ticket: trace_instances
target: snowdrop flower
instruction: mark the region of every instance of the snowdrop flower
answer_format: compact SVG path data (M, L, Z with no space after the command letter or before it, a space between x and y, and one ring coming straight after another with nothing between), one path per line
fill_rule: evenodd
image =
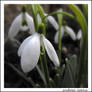
M61 29L61 40L63 37L65 31L72 39L72 40L76 41L74 40L80 40L82 37L82 33L81 29L78 31L77 36L74 31L71 27L67 26L62 26ZM57 22L56 21L53 16L49 16L45 19L50 22L50 23L57 31L54 38L54 42L57 44L58 44L58 40L59 32L59 26Z
M53 16L47 16L46 18L46 22L49 22L57 31L58 29L58 25ZM41 15L37 14L38 23L41 24L42 21L40 16ZM48 14L44 13L45 16Z
M49 16L46 18L46 22L47 20L57 31L54 38L55 43L58 43L58 38L59 33L58 29L59 31L59 26L57 22L56 21L53 16ZM73 29L68 26L64 26L66 27L62 26L61 29L61 40L63 38L64 32L68 33L70 37L74 40L76 40L76 35L73 30ZM45 13L45 15L46 15L46 14Z
M40 47L41 45L44 46L44 47L46 50L49 57L54 64L55 66L59 66L60 65L59 60L54 48L50 42L50 41L45 38L44 36L37 33L34 33L33 35L26 38L20 46L18 50L18 55L21 56L21 65L22 69L25 73L30 71L37 65L40 55L41 51L40 53Z
M23 31L25 31L29 29L31 34L33 34L35 32L34 29L34 24L33 19L27 12L23 12L19 14L13 21L9 30L8 35L9 38L12 39L17 35L20 30ZM22 25L23 21L27 22L24 24L23 23Z
M68 26L62 26L61 29L61 40L63 37L65 31L68 35L69 34L70 37L74 40L76 40L76 35L73 30L73 29ZM54 38L54 41L57 45L58 41L59 31L57 31Z

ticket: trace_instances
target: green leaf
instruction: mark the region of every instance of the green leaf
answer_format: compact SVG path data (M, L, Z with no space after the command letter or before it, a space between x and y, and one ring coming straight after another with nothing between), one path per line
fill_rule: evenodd
M77 69L77 57L78 56L75 55L71 56L71 57L68 63L70 67L72 74L74 77L74 79L76 79Z
M26 5L23 5L22 10L23 13L27 12L26 11Z
M87 67L88 59L87 61L88 57L88 29L86 20L83 14L79 8L75 5L70 4L69 6L75 15L77 19L78 23L79 23L82 30L82 37L81 41L80 54L79 67L78 76L78 80L77 84L79 88L82 82L83 84L82 77L84 73L86 76L87 72L86 69L87 71Z
M44 25L43 30L43 34L46 35L46 22L44 18L45 16L43 8L42 9L41 5L38 4L37 7L39 15L40 14L42 22Z
M39 15L40 14L42 21L43 19L45 15L44 16L44 11L42 7L40 7L42 6L38 4L37 6L38 10Z
M60 14L57 14L59 27L59 31L58 42L59 42L58 47L58 52L59 60L61 63L61 32L62 20L62 16L64 15ZM62 9L61 9L59 10L58 11L58 12L62 12Z
M36 68L38 72L41 77L41 78L46 86L47 84L45 78L38 65L36 65Z
M37 12L37 6L33 4L32 6L31 4L31 8L33 16L35 28L36 33L38 30L38 25Z
M77 67L77 59L76 55L74 55L69 59L71 60L66 59L66 65L64 77L62 84L62 86L68 88L66 87L70 88L74 88L76 86L75 82L76 84L75 78Z
M62 20L62 14L57 14L58 18L59 29L60 28L61 30ZM61 9L59 10L58 11L58 12L62 12L62 9Z
M74 88L75 86L75 85L71 71L68 65L67 64L65 71L64 78L62 82L62 87L65 88Z
M83 11L85 15L87 21L88 23L88 4L83 4L82 7L83 7Z
M74 16L71 14L67 12L63 11L62 12L60 11L54 11L56 12L52 12L45 16L44 19L49 16L56 15L57 14L61 14L73 19L73 20L77 21L76 20L75 16Z
M55 83L55 87L59 88L60 87L61 89L62 85L63 77L65 70L65 64L63 64L62 67L56 68L57 73L56 74L54 78Z
M61 52L61 32L62 20L62 14L57 14L58 18L59 30L59 49ZM59 9L61 10L57 10L60 12L62 12L62 9Z
M85 37L87 33L87 24L84 16L80 9L75 5L71 4L67 5L69 6L75 15L81 27L83 33L83 37Z

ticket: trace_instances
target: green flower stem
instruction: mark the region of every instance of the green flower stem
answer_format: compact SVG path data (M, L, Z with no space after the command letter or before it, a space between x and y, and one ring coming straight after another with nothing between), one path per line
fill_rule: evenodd
M37 5L38 11L41 17L42 22L44 25L43 34L46 35L46 22L44 18L45 17L43 7L42 9L41 5Z
M26 19L25 16L26 9L26 5L23 5L22 10L22 14L23 12L22 17L22 23L23 27L25 25L27 25Z
M43 18L45 17L43 7L42 9L41 5L37 5L38 11L41 17L43 23L45 24L45 20Z
M47 87L51 87L51 84L49 80L50 77L49 76L48 67L46 58L46 54L45 49L43 49L43 52L44 52L42 56L43 56L43 63L42 63L44 68L44 72L47 84ZM41 48L44 48L44 45L43 47ZM44 30L43 33L44 35ZM43 28L42 27L42 29L43 29Z
M63 12L57 11L55 12L50 13L44 17L44 19L49 16L55 15L58 14L62 14L67 16L71 18L76 21L77 21L75 17L76 16L74 16L71 14L67 12L61 11Z
M35 28L36 33L38 30L38 25L37 12L37 6L35 5L31 5L31 8L33 16Z
M46 84L46 87L51 87L51 84L49 80L49 75L47 63L45 50L44 47L45 46L40 47L42 48L42 54L40 56L40 60L41 68L45 77L46 82L45 86ZM42 61L43 61L43 62L42 63Z
M86 75L85 67L86 69L87 67L88 59L87 61L88 53L88 34L87 29L88 31L87 26L87 25L85 17L84 17L82 12L80 10L76 5L72 5L70 4L69 6L74 13L78 22L79 23L82 30L82 38L81 42L80 55L79 67L78 78L77 84L79 88L80 86L83 82L82 78L83 79L82 75L83 77L84 73Z
M22 12L26 12L26 5L23 5L22 10Z
M36 68L38 72L41 77L41 78L43 81L46 87L47 83L45 77L44 72L41 71L38 65L36 65Z
M43 23L39 25L38 24L37 14L39 9L38 8L37 6L39 5L31 5L32 12L34 21L35 29L37 33L38 31L43 30L43 34L45 35L45 31L44 24ZM36 67L40 75L43 80L45 85L46 85L50 82L48 82L49 79L48 74L48 70L47 66L44 65L47 65L43 63L42 60L41 55L40 58L41 68L43 73L43 75L39 69L39 67ZM45 74L45 78L44 76ZM41 16L42 16L42 15L41 14ZM44 67L44 66L45 66L46 67ZM45 73L45 71L46 71L46 72Z
M40 56L40 61L41 69L44 75L45 75L44 70L42 59L41 54Z
M42 24L39 24L38 32L41 33L43 33L44 37L46 35L46 31L44 23L40 23Z
M44 70L47 83L47 87L50 87L50 84L49 77L50 79L49 75L47 63L46 56L46 54L44 52L43 59L44 61L43 62Z
M41 17L42 21L41 25L40 26L41 28L39 29L41 29L44 36L46 36L46 23L44 17L45 17L43 9L40 5L37 5L38 11ZM49 75L47 63L45 50L44 48L43 61L44 71L47 84L47 87L50 87L51 85L49 78L50 78Z
M58 18L59 30L58 43L59 41L58 48L58 53L60 64L61 62L61 32L62 20L62 14L57 14ZM62 12L61 8L59 11L60 12Z

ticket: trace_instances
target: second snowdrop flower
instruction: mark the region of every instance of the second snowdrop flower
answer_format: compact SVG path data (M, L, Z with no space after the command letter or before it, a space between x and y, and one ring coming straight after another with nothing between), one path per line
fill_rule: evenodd
M29 33L30 31L32 35L35 31L34 30L34 24L33 19L27 12L23 12L19 14L13 21L9 30L9 31L8 35L10 39L12 39L17 35L20 30L23 31L25 31L29 29L30 30Z
M73 29L68 26L62 26L61 29L61 40L63 37L65 31L73 40L76 40L76 35L73 30ZM59 31L57 31L54 38L55 43L57 44L58 42Z
M48 15L47 19L50 23L57 31L54 38L55 43L58 43L59 30L59 26L55 19L53 18L55 17L49 16ZM61 29L61 40L63 37L65 31L73 40L76 40L76 34L75 34L73 29L68 26L62 26Z
M67 26L61 26L61 41L63 37L65 32L72 38L72 40L76 41L74 40L80 40L82 37L82 31L80 29L77 34L77 36L74 31L71 27L70 27L66 25ZM57 22L56 21L53 16L48 16L47 19L50 23L56 30L57 31L54 38L54 42L57 44L58 44L58 40L59 32L59 26Z
M26 38L23 42L19 48L18 53L19 56L21 56L21 66L23 70L25 73L30 71L36 66L40 56L40 47L41 45L44 46L44 47L46 50L49 57L54 64L55 66L59 66L60 65L59 60L54 48L50 42L50 41L45 38L44 36L37 33L33 34L33 35Z

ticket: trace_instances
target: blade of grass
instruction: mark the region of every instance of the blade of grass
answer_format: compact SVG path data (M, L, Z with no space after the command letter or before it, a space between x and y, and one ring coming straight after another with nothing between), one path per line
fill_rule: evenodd
M83 37L85 37L87 33L87 24L84 16L80 9L75 5L71 4L68 5L74 13L78 21L78 23L79 23L83 33Z
M38 10L38 12L40 15L42 19L43 22L44 15L44 11L42 7L40 7L42 6L38 4L37 6Z
M70 83L72 87L75 87L75 81L74 77L71 66L70 66L69 62L72 62L70 61L66 58L65 60L66 62L66 72L69 73L69 77L71 81Z
M43 62L44 69L46 81L47 81L47 87L50 87L50 84L49 77L50 79L49 74L47 63L46 57L46 53L44 53L43 58L44 61Z
M38 30L38 25L37 12L37 6L33 4L32 6L31 4L31 8L33 16L35 28L36 33Z
M58 48L58 53L60 64L61 62L61 33L62 29L61 31L62 21L62 14L57 14L58 18L59 30L58 43L59 41ZM60 12L62 12L62 9L59 9L61 10L57 10Z
M49 77L50 79L49 74L48 67L46 57L45 48L44 50L44 55L43 53L42 58L43 62L42 62L44 69L44 74L46 79L47 85L45 86L50 87L50 84ZM43 7L42 9L41 5L37 5L38 11L39 15L40 14L42 21L42 26L40 26L43 31L42 32L44 35L45 37L46 33L46 23L44 17L45 17ZM43 48L44 48L44 47L43 46Z
M85 15L87 22L88 24L88 4L83 4L82 7L83 7L83 11Z
M45 78L38 65L37 64L36 68L43 81L46 86L47 84Z
M56 12L52 12L45 16L44 19L49 16L60 14L64 15L71 18L76 21L77 21L75 17L76 16L74 16L71 14L67 12L61 11L54 11Z
M46 22L44 18L45 16L43 8L42 9L41 5L38 4L37 7L39 15L40 14L42 22L44 25L43 34L46 35Z
M83 73L85 73L84 69L85 70L86 67L87 69L87 62L88 62L86 58L84 58L88 56L88 34L87 29L88 31L87 26L87 24L84 16L80 9L75 5L70 4L68 5L75 15L78 21L78 23L79 23L82 30L82 37L81 41L80 54L79 66L78 79L78 86L79 88L82 82L83 84L82 77ZM81 66L82 66L82 67L81 68Z

